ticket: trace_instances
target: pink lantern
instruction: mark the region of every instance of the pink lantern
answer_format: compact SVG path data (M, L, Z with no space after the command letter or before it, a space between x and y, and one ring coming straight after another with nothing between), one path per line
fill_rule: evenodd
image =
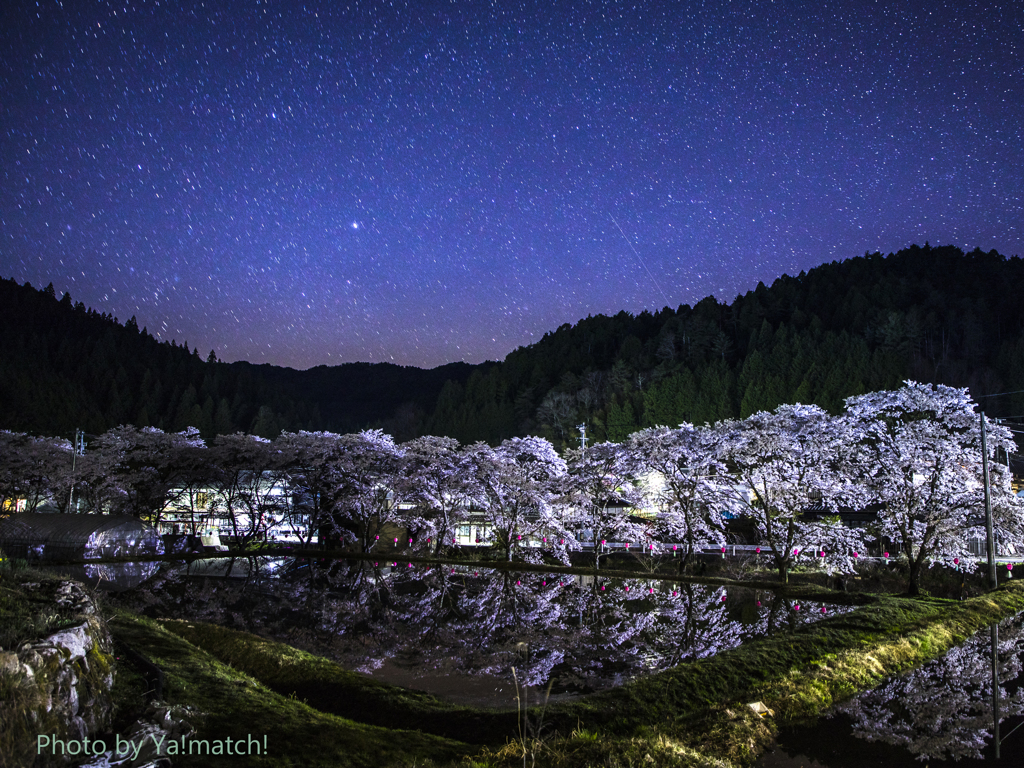
M522 536L521 535L517 535L517 540L521 540L522 538Z
M721 602L725 602L727 598L727 597L724 593L721 597Z
M761 548L762 547L758 546L755 553L759 555L761 552Z
M652 594L654 593L654 589L652 588L650 588L649 591L650 594Z
M794 557L797 557L799 554L799 550L798 548L794 548L793 553Z
M627 543L625 545L627 552L631 544Z
M678 594L677 590L673 590L673 596L677 596Z
M413 539L411 538L409 538L408 542L410 546L412 545L413 541Z
M795 604L794 607L794 611L799 612L800 610L800 606L799 604Z
M625 588L626 593L627 592L629 591L629 587L627 585Z
M822 606L821 608L821 612L822 614L826 614L827 611L825 606Z
M854 558L858 558L859 557L859 553L858 552L854 552L853 555Z
M605 590L605 586L603 584L601 587L602 592L603 591Z
M726 547L722 545L721 550L722 558L724 559L726 556Z
M546 537L543 537L543 542L545 545L547 540Z
M517 580L517 585L521 585L521 581L519 580Z
M954 565L956 565L958 566L960 561L959 558L954 558Z
M889 558L889 554L888 552L884 552L884 556L887 560Z
M826 553L822 550L823 551L819 551L819 556L820 558L824 558L825 554Z
M374 566L377 567L378 567L378 562L374 562Z
M757 607L761 607L762 605L761 601L759 599L757 602Z
M375 538L375 540L379 540L379 535L376 535Z
M602 546L605 546L606 542L606 540L602 540L601 543Z
M564 582L559 582L559 586L562 587L564 587Z
M408 564L408 568L413 568L413 564L411 562L409 563Z
M562 539L560 539L560 545L564 545L564 538Z
M399 538L395 537L394 540L395 545L397 545L398 539Z
M546 586L546 580L545 580L543 581L542 582L542 586Z

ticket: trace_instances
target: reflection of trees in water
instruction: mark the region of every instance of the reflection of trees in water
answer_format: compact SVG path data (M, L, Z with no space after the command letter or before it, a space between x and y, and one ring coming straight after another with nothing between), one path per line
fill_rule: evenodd
M598 690L731 648L748 639L799 625L814 616L795 616L790 603L761 594L765 604L746 624L735 620L736 594L726 606L723 588L696 584L672 584L642 579L595 580L589 577L497 571L472 566L410 567L405 562L356 560L293 561L255 558L188 564L162 574L146 590L136 590L123 600L151 615L207 621L270 637L333 659L349 669L371 673L389 660L404 668L441 675L457 673L508 676L514 664L521 683L538 688L555 679L555 692Z
M992 645L989 631L983 631L944 656L907 675L896 678L839 706L837 710L853 718L853 735L869 741L878 741L906 748L921 760L969 757L979 758L993 726L992 693ZM998 675L1001 719L1024 713L1024 688L1008 695L1005 685L1021 675L1021 662L1024 613L999 624L999 652Z
M780 633L794 631L802 627L832 616L842 615L855 610L855 606L835 605L790 598L771 590L759 590L739 589L730 591L731 597L741 604L739 611L744 618L740 640L744 642L758 638L769 637Z

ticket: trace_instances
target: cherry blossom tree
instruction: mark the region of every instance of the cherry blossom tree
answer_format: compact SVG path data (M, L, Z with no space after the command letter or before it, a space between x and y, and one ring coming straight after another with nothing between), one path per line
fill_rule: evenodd
M295 502L290 506L289 523L293 531L304 544L309 544L315 534L318 538L318 542L323 546L334 540L332 521L338 511L340 479L337 470L344 448L340 436L330 432L313 432L301 431L297 433L282 432L274 441L274 448L279 451L289 492Z
M575 545L575 539L565 527L556 507L557 494L566 473L566 465L547 440L537 437L509 438L493 449L483 443L472 445L468 451L478 489L476 503L480 508L489 526L488 534L510 562L516 556L532 561L540 561L540 553L528 548L531 538L549 538L551 551L564 561L568 561L568 548Z
M650 500L661 508L659 527L670 540L683 541L681 569L696 551L711 545L719 546L725 543L725 521L722 511L732 490L733 482L721 457L722 447L720 433L707 426L701 427L686 423L675 429L660 427L645 429L631 435L627 449L650 474L648 478Z
M173 490L181 486L186 467L182 459L187 452L205 450L205 444L200 437L197 429L191 427L179 433L167 433L152 427L121 426L107 431L92 442L83 462L83 476L92 490L94 509L117 514L126 514L158 522L167 505Z
M927 564L946 563L952 566L955 557L965 569L975 566L969 548L970 538L984 538L984 510L980 421L967 389L907 381L900 390L875 392L846 399L845 417L856 438L849 469L880 509L877 527L881 536L893 543L909 562L909 593L918 594L922 568ZM987 442L996 539L1020 539L1024 517L1020 503L1011 491L1009 470L993 461L996 450L1015 451L1011 431L999 425L989 425Z
M787 582L790 569L803 550L818 543L829 530L818 523L812 529L803 518L810 509L833 510L840 502L852 500L859 491L841 472L840 450L846 439L845 423L830 416L819 407L798 404L780 406L772 413L758 412L744 420L723 422L715 427L722 432L723 456L737 482L730 500L732 509L752 519L762 543L767 544L781 580ZM836 536L828 547L834 550L846 532L835 530Z
M33 512L46 500L66 498L70 489L72 458L72 447L69 441L62 438L36 437L4 430L0 432L0 514L15 510L19 502L23 502L24 511Z
M274 447L268 439L240 433L229 435L221 435L216 438L211 453L216 472L217 495L215 503L216 512L227 517L232 536L237 543L244 545L255 539L265 538L268 531L285 512L286 496L283 482L285 470L280 451Z
M401 509L402 493L402 451L394 442L393 438L380 430L365 430L358 433L343 435L339 441L342 451L333 462L337 486L337 505L333 520L340 530L345 530L357 540L363 552L368 552L375 546L384 527L390 525L418 524Z
M439 553L444 543L452 540L458 525L468 517L470 504L479 491L470 458L455 439L447 437L424 436L402 444L403 458L403 470L400 484L405 498L418 505L424 528L420 533L433 541L433 554Z
M602 542L608 540L642 543L648 534L648 527L632 515L634 508L644 505L644 495L637 484L640 466L635 454L616 442L596 443L587 449L572 449L566 452L567 474L563 488L566 495L564 503L574 511L572 522L578 531L587 531L586 536L594 546L594 567L599 569L603 553Z

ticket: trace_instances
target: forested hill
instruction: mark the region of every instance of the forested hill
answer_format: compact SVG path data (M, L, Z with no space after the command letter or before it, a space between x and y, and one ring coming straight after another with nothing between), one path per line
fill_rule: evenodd
M131 319L122 325L117 318L88 309L66 294L58 300L51 283L44 291L0 278L0 428L52 436L70 436L77 427L95 435L120 424L156 426L170 432L196 425L205 437L242 430L271 438L283 430L310 429L344 432L378 425L405 439L416 435L445 381L464 382L475 367L458 363L429 370L386 364L357 363L299 371L267 365L217 362L212 352L204 358L186 345L158 341Z
M530 347L514 350L501 365L474 373L465 385L454 381L446 384L425 431L467 441L481 439L493 442L515 434L542 434L563 445L578 445L577 425L586 422L589 438L619 440L640 427L740 417L787 402L816 403L836 413L846 396L900 385L905 378L970 387L974 396L1024 389L1024 263L1018 257L924 245L884 257L880 253L823 265L795 277L784 276L725 305L712 298L651 314L588 317L573 326L565 325ZM1024 395L985 399L985 410L994 415L1024 415Z
M589 438L619 440L640 427L743 416L787 402L816 403L835 413L848 395L897 386L906 378L971 387L974 397L1024 388L1024 260L927 244L884 257L880 253L824 265L794 277L784 276L725 305L712 298L652 314L597 316L557 329L532 346L516 349L501 364L452 364L429 370L385 364L357 363L299 371L267 365L219 362L183 345L157 341L132 319L124 324L54 293L0 278L0 428L46 435L70 435L77 426L96 434L123 423L175 431L196 425L205 437L242 430L270 437L285 429L348 431L379 425L402 441L418 434L450 435L466 442L529 434L545 435L561 446L578 444L577 424L587 423ZM986 410L993 415L1024 415L1024 395L985 399Z

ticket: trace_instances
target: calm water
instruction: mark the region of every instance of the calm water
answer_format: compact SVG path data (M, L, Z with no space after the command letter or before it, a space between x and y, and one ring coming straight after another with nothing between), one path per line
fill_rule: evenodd
M840 705L831 716L806 727L783 729L776 752L764 755L756 764L758 768L829 768L878 767L909 768L913 766L954 764L959 768L980 768L984 766L1024 766L1024 728L1010 732L1024 721L1024 677L1021 670L1024 651L1024 613L1000 623L998 633L998 668L1001 745L1001 759L996 762L993 738L992 675L992 637L987 629L960 647L906 675L891 679L877 688Z
M517 680L539 691L551 686L553 700L621 684L691 659L709 656L753 638L790 631L806 623L850 608L786 601L770 591L734 590L702 585L681 585L639 578L606 580L550 574L494 571L479 567L413 567L403 561L299 561L287 559L209 560L165 568L143 587L121 594L118 599L150 616L208 621L270 637L338 661L341 665L391 683L424 690L461 703L501 707L515 706L514 666Z

